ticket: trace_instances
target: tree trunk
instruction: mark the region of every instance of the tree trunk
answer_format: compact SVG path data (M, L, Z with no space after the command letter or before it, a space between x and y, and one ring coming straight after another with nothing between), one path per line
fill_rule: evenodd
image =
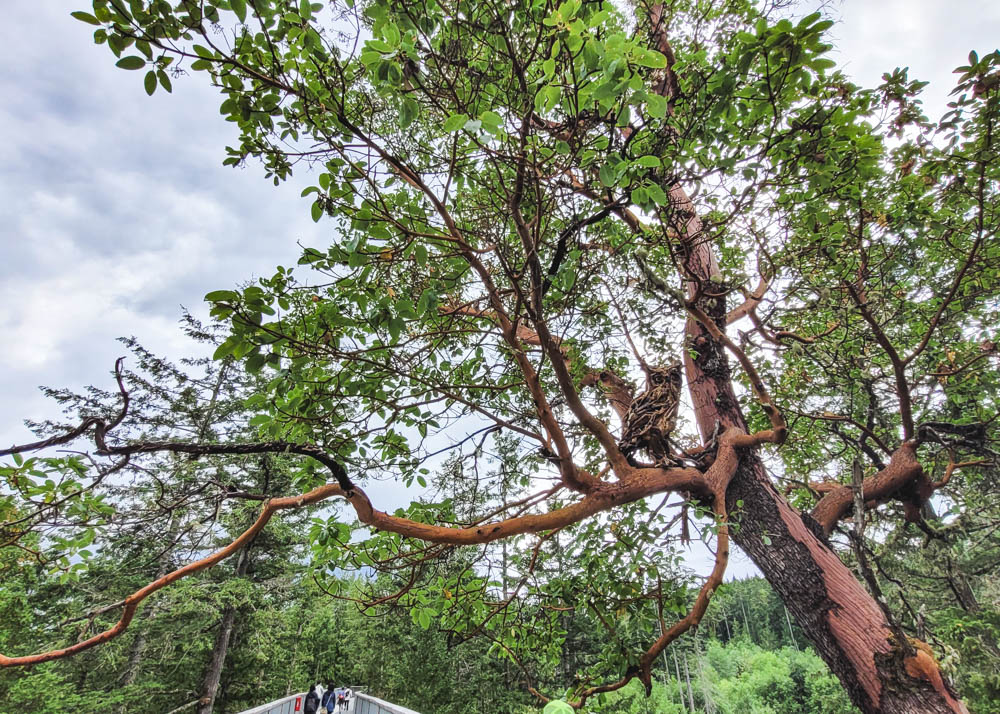
M224 611L215 640L210 661L204 676L196 714L212 714L224 664L238 609L232 606L227 606ZM241 577L245 574L249 564L249 553L250 543L240 551L235 574L237 578Z
M795 638L791 620L790 614L787 607L783 607L786 618L786 622L788 626L789 637L793 646L797 651L799 648Z
M703 664L703 656L696 633L693 637L697 668L699 685L701 690L706 714L715 714L716 708L711 693L707 676L705 674Z
M300 618L296 634L293 643L293 647L290 659L290 667L288 681L285 695L288 696L292 694L293 683L296 679L296 670L299 644L301 640L301 636L305 624L305 620Z
M138 672L144 652L146 640L144 630L138 629L129 649L129 656L125 670L119 681L119 688L123 688L132 684L138 676Z
M679 699L682 711L686 714L687 708L685 704L683 689L680 672L679 664L677 656L676 648L670 648L673 652L673 657L675 666L676 678L678 689Z
M750 637L752 643L757 644L756 638L754 632L750 623L748 614L743 597L741 595L739 599L741 611L743 615L745 629L745 633Z
M688 662L686 652L684 654L684 673L687 686L689 709L692 713L695 711L695 706L693 696L693 692L691 684Z
M145 652L146 642L146 634L144 628L139 628L129 648L129 656L125 670L119 681L119 688L123 689L134 683L138 675ZM155 579L162 578L170 569L171 561L167 550L159 555ZM177 510L172 510L168 528L168 543L172 543L176 537L179 520ZM159 610L157 601L143 613L143 622L150 622L154 620ZM117 708L117 714L124 714L127 703L122 701Z
M825 541L819 528L806 525L812 519L793 510L774 487L756 450L745 451L727 492L727 511L738 515L739 526L732 534L733 541L748 554L791 612L810 641L846 689L855 705L866 714L969 714L967 710L946 685L933 658L921 648L899 642L879 606ZM685 363L687 379L701 437L707 440L717 427L748 430L733 388L726 350L698 321L688 319ZM727 311L724 298L700 297L699 283L709 285L722 277L710 243L700 239L701 222L683 189L675 185L670 192L674 207L689 216L682 242L684 264L687 294L724 330Z

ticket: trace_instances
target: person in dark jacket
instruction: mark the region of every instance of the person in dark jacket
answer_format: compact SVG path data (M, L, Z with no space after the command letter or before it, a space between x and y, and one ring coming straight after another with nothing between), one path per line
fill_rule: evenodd
M321 702L321 708L324 709L327 714L332 714L337 704L335 686L332 680L327 686L327 688L323 695Z
M317 683L315 686L311 687L305 698L303 714L317 714L320 704L320 697L318 693L321 687L321 683Z

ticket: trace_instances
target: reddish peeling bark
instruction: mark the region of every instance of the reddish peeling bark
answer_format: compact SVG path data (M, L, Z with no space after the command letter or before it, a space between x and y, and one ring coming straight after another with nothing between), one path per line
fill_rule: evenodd
M747 448L726 493L726 508L740 525L731 536L762 571L827 664L844 685L855 705L867 714L969 714L963 703L956 699L940 675L938 665L919 642L900 643L876 602L826 543L820 526L793 510L773 486L756 451ZM702 324L692 319L688 324L688 338L696 356L686 358L687 378L699 428L705 439L719 426L743 430L747 428L733 389L728 362L722 343ZM688 251L681 268L689 296L721 327L727 323L724 300L698 295L699 285L709 285L718 268L710 246L697 239L701 226L687 197L679 187L670 192L675 208L691 212L683 242ZM913 465L903 453L891 468L894 479ZM830 498L829 511L840 513L840 498Z
M917 458L915 441L906 441L893 453L889 463L872 477L863 480L862 491L865 502L872 505L883 503L891 499L897 499L903 502L905 518L910 522L919 522L921 508L928 500L938 485L930 481ZM831 533L839 521L849 513L853 505L853 487L846 485L837 485L826 493L813 509L812 515L827 534ZM953 470L955 463L948 467Z

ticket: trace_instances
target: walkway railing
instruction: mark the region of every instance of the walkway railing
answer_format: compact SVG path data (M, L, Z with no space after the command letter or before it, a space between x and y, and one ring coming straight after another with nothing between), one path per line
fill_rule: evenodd
M294 714L302 712L302 706L306 693L299 693L268 703L240 713L241 714Z
M348 714L420 714L413 710L361 693L355 692ZM301 714L306 693L300 693L291 695L240 713L241 714Z
M381 700L366 694L356 693L353 712L350 714L419 714L413 710Z

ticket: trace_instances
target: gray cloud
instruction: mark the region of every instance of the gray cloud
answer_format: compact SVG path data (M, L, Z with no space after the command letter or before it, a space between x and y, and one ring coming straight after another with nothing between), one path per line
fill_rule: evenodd
M953 86L953 68L967 63L969 50L976 50L981 56L997 49L1000 38L1000 4L992 0L893 0L849 0L840 7L841 20L831 31L835 47L833 58L860 84L873 87L881 82L881 75L898 67L909 67L910 78L931 82L922 95L926 112L931 119L937 119L945 111L949 93Z
M142 72L121 72L106 48L93 46L88 27L68 16L77 4L18 1L12 6L0 48L4 66L16 70L0 76L0 131L6 139L0 149L0 298L6 309L0 315L6 350L0 351L0 388L5 396L0 441L7 443L29 437L19 420L53 413L36 392L37 384L79 387L104 380L121 349L114 338L134 334L152 350L177 357L192 351L176 327L182 304L203 313L201 298L209 290L230 286L297 260L296 241L315 242L331 228L311 223L306 202L297 196L306 180L276 189L253 167L240 171L221 166L225 145L236 137L233 128L218 117L219 96L198 77L179 77L172 96L162 92L147 98L141 87Z

